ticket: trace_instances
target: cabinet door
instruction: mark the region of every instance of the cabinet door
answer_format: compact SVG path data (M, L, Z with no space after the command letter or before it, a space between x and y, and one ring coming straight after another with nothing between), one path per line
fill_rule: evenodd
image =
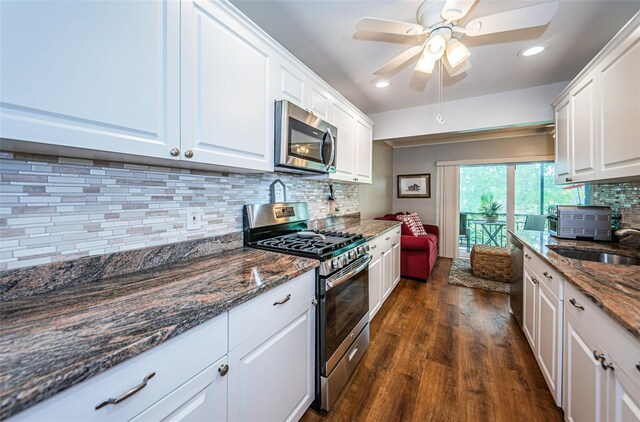
M372 147L373 149L372 140L372 129L369 124L357 118L357 126L356 137L357 141L356 166L357 170L356 175L357 182L370 184L372 181Z
M369 299L370 319L373 319L382 305L383 288L382 285L382 262L381 255L376 254L369 265Z
M599 155L598 178L603 179L634 176L640 176L640 26L617 48L608 55L598 69L599 75L599 135L600 141Z
M329 114L329 110L331 102L331 96L328 91L319 84L313 81L309 81L308 99L306 108L316 116L330 123L333 123L333 118Z
M392 250L389 248L382 253L382 274L383 296L384 301L390 294L392 290L393 286L393 282L392 275L393 267Z
M247 169L273 171L273 124L274 108L269 84L275 53L260 38L226 10L228 4L215 0L192 0L182 2L182 39L181 106L182 118L181 133L183 157L191 161Z
M525 264L524 268L523 295L523 331L534 353L536 349L536 330L537 294L538 296L537 289L538 289L534 274Z
M558 406L561 406L561 386L562 372L561 367L562 355L560 346L562 343L562 315L563 311L562 302L541 282L538 287L536 325L537 331L535 355L552 395Z
M606 373L601 367L599 361L594 359L594 351L599 348L587 339L584 330L570 313L565 313L565 331L564 388L564 403L563 410L568 421L598 421L606 419Z
M336 102L332 104L333 117L333 121L338 130L336 149L336 173L329 175L333 179L348 181L355 181L355 176L356 170L355 166L356 140L356 118L355 113L352 109L341 103Z
M180 3L169 1L110 2L106 1L81 2L75 1L2 1L0 32L2 59L0 76L0 137L62 146L171 159L170 149L180 146L180 112L179 107L180 85Z
M572 173L571 177L573 182L591 180L595 179L596 128L596 119L595 115L596 107L596 102L595 73L593 72L584 78L578 86L570 93L571 101L571 113L570 117L571 127L571 144L570 149L572 164Z
M571 176L571 163L569 162L570 154L570 141L571 135L569 97L567 97L556 106L555 111L555 161L556 183L564 183L568 182L567 178Z
M392 258L393 266L393 282L394 286L397 285L401 277L400 273L401 259L401 249L399 241L392 245L392 252L393 260Z
M312 304L313 297L308 300L229 353L229 421L283 421L298 420L309 406L315 397L315 308Z
M276 70L274 73L275 79L272 84L274 90L272 96L274 101L287 100L302 108L306 108L306 101L305 97L308 82L302 70L284 58L278 58L276 66Z
M158 402L132 420L132 422L158 421L185 422L212 421L227 421L227 379L225 369L227 362L227 357L225 356Z
M623 372L618 369L613 371L609 371L608 376L610 380L608 394L608 420L614 422L640 422L640 387L636 384ZM614 367L619 368L617 364L613 362Z

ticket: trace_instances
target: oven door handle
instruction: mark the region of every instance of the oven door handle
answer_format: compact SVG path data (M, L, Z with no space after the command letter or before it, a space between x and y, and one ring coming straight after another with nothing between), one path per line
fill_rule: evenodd
M369 264L372 259L372 255L368 255L364 262L359 265L351 271L339 277L335 280L326 280L326 291L329 291L331 288L336 287L354 276L365 269Z

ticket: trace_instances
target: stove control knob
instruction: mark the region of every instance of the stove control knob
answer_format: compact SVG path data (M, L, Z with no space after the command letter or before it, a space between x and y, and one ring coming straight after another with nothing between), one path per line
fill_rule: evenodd
M338 269L342 267L342 264L339 259L336 258L331 261L331 265L332 269Z
M348 255L349 259L355 259L357 256L357 254L355 250L350 250L352 251L349 251Z
M363 246L359 246L358 249L358 254L363 255L366 253L365 247Z

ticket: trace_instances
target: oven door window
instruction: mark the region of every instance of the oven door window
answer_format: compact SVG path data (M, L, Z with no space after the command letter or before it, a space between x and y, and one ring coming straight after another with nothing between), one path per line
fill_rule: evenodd
M299 121L293 118L289 118L289 134L288 155L321 164L325 164L323 158L327 153L322 148L326 148L324 140L325 134L322 130L314 128Z
M329 359L369 310L368 289L369 291L368 280L369 272L367 266L365 269L359 272L346 282L342 283L326 292L326 359Z

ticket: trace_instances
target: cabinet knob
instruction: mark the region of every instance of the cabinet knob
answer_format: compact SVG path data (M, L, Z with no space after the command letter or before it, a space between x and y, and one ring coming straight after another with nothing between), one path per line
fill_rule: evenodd
M185 157L188 158L192 158L193 156L194 155L192 150L187 150L184 154Z
M173 148L170 150L170 154L175 157L179 156L180 152L180 149L178 148Z
M229 370L229 366L226 364L222 364L218 369L218 371L221 376L225 376L228 372Z
M572 180L572 178L568 177L566 177L565 180L567 182L571 182Z

